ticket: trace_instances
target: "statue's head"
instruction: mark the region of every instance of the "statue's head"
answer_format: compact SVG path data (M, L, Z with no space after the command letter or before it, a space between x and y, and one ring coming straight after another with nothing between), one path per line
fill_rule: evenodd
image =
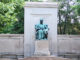
M43 19L40 19L40 24L43 24Z

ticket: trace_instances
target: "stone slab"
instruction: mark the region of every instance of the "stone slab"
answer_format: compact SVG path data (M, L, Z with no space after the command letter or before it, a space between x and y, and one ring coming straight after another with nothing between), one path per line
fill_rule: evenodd
M51 3L47 2L49 3L45 2L26 2L26 3L25 7L29 7L42 8L54 8L58 7L58 3L54 2L49 2Z
M58 57L26 57L28 58L22 58L24 59L21 58L17 60L72 60L70 59Z

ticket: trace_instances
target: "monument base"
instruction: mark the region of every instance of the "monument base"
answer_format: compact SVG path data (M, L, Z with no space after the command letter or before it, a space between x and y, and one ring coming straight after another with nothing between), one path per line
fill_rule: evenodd
M70 59L57 57L28 57L26 58L20 58L17 60L72 60Z
M49 45L48 40L36 40L35 43L35 51L34 56L50 56L49 47Z

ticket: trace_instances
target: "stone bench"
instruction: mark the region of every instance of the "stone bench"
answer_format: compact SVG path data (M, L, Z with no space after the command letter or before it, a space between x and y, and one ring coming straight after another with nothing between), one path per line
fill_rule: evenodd
M9 58L14 59L23 58L23 55L21 54L14 54L6 53L2 53L1 55L0 53L0 58Z
M80 57L80 54L74 53L62 53L64 54L59 54L59 56L63 56L64 58L68 57L69 59L69 57L74 58Z
M80 54L64 54L64 58L77 58L79 60L80 58Z
M59 56L66 58L74 59L74 58L78 60L80 60L80 54L74 53L66 53L62 54L59 54Z

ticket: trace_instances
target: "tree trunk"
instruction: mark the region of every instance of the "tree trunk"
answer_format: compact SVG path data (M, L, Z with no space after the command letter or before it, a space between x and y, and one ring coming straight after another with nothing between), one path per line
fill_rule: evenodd
M61 17L60 10L58 11L59 21L59 32L60 30L59 34L62 34L61 27Z

